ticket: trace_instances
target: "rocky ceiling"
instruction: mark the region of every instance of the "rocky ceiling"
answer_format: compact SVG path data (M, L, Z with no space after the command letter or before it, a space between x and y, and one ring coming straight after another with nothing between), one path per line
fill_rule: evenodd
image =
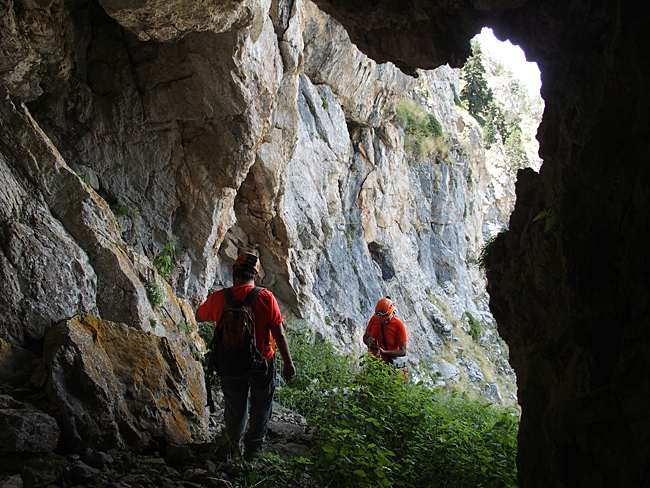
M517 373L522 416L518 459L520 487L601 487L650 485L650 421L648 417L650 398L650 294L647 244L650 240L650 180L648 172L649 68L644 58L650 51L647 23L650 6L644 2L570 0L556 1L493 0L413 1L379 0L315 0L320 7L341 22L360 49L378 61L392 61L406 72L447 63L459 67L469 52L469 40L485 25L493 27L497 36L520 45L541 68L546 109L538 135L544 165L539 174L527 169L518 175L517 204L508 229L488 250L488 276L492 310L511 351L511 362Z

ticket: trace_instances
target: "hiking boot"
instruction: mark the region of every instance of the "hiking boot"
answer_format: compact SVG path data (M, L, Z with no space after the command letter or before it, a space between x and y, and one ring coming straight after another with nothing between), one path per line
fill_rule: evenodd
M261 454L262 450L261 446L246 446L244 454L244 459L248 462L252 462L256 460Z

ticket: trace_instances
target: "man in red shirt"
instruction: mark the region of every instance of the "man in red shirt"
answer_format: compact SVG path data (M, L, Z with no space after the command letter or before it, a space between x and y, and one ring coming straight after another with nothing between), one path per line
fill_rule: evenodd
M230 440L238 446L245 429L248 415L248 399L250 390L250 409L249 428L244 437L245 457L250 460L256 458L261 452L262 445L265 439L272 410L273 397L276 389L274 351L270 341L272 335L277 345L283 360L283 376L287 381L295 377L296 373L283 326L283 318L273 293L264 288L251 305L255 315L255 332L256 346L268 363L268 369L265 374L255 375L250 378L239 378L221 377L220 381L224 397L226 432ZM260 269L259 258L250 252L245 252L238 257L233 265L233 298L242 301L253 288ZM222 313L226 306L226 300L222 289L211 294L208 298L197 310L197 317L200 321L218 323Z
M395 316L395 308L391 299L387 297L378 301L376 308L375 313L370 320L363 337L363 342L368 346L371 353L382 358L387 363L392 364L394 358L406 356L407 352L407 335L404 323Z

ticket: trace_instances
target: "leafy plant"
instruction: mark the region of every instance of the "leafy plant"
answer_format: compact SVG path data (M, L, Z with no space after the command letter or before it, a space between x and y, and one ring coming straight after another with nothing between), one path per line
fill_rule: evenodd
M164 285L155 278L144 285L147 296L150 303L154 308L163 304L167 297L166 291Z
M406 135L404 143L406 150L414 154L427 156L434 154L439 146L436 140L443 135L442 127L440 123L433 114L428 113L424 108L411 99L403 99L397 104L395 117L397 121L404 129Z
M352 247L354 236L354 231L350 230L344 232L346 237L347 243L349 248L353 248Z
M211 350L212 341L216 324L215 322L197 322L199 336L203 339L206 349L206 354L210 354ZM209 382L212 387L216 387L219 383L217 374L213 374L208 376ZM207 373L207 364L205 360L205 356L203 355L198 359L202 365L205 373Z
M468 171L466 178L466 181L468 188L472 188L474 183L473 177L473 173L471 168L469 168Z
M554 210L550 209L546 209L541 211L537 216L533 218L533 222L536 222L544 219L545 223L544 228L544 232L547 232L551 230L555 224L555 215Z
M150 319L149 317L149 322L151 327L154 328L157 326L157 322L156 318L151 317Z
M123 216L127 217L130 216L130 212L127 206L123 204L113 204L115 205L110 205L110 208L116 218L122 217Z
M479 268L483 271L487 271L487 260L491 247L493 246L497 236L492 236L481 248L477 262L478 261Z
M481 330L479 323L469 311L466 311L466 315L468 319L470 330L469 334L475 342L479 342Z
M442 135L442 127L440 123L433 114L429 113L414 101L410 99L402 99L398 104L396 108L396 119L402 126L407 133L420 135L424 137L434 136L438 137Z
M357 358L339 353L330 344L315 340L310 331L287 329L293 356L299 375L287 385L278 388L277 401L307 416L313 435L312 455L308 457L290 457L286 460L273 455L262 455L254 465L242 465L232 472L239 486L310 488L314 486L343 487L471 487L516 488L516 464L518 415L516 411L470 400L463 395L443 393L422 383L413 383L386 364L370 356L364 356L360 366Z
M450 86L453 93L454 101L454 102L457 107L461 107L462 105L462 103L457 93L457 90L455 84L450 82Z
M177 252L176 241L178 239L174 238L165 244L165 247L158 256L154 259L153 264L163 279L169 281L175 269L175 260Z
M299 374L284 388L278 390L277 398L279 402L303 415L307 415L318 410L321 404L323 391L350 386L354 373L354 360L352 356L342 355L337 352L331 344L316 340L311 331L304 329L297 330L287 329L287 335L291 346L292 358ZM277 359L281 362L281 358Z
M365 356L362 369L352 378L346 377L343 388L333 375L337 387L318 382L323 389L308 413L314 441L312 458L284 466L273 474L289 480L309 480L310 486L407 487L425 486L448 487L516 487L516 439L518 418L515 412L468 400L463 397L445 395L421 383L415 384L376 358ZM311 381L305 381L305 389L309 388Z
M199 335L204 341L209 353L210 351L210 346L211 346L214 333L215 326L216 326L215 322L197 322Z
M184 320L180 320L177 325L179 329L180 330L187 334L191 333L193 329L191 324L188 323Z

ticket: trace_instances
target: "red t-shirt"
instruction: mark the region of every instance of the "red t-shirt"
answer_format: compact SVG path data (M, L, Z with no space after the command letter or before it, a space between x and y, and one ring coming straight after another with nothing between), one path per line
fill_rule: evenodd
M262 353L264 359L269 360L274 354L274 350L270 343L271 333L270 326L282 324L283 319L276 300L272 292L267 289L263 289L253 303L252 307L255 314L255 332L256 346ZM226 306L226 300L222 289L211 294L208 298L197 310L197 316L201 321L218 323L222 312ZM241 285L243 286L232 287L233 295L236 300L244 300L247 294L253 289L253 285Z
M384 344L382 333L382 325L377 315L373 315L370 320L367 327L366 332L369 332L369 335L377 340L377 345L385 350L395 350L399 349L399 343L403 343L407 342L407 335L405 326L403 322L394 316L384 327L384 333L387 344Z

